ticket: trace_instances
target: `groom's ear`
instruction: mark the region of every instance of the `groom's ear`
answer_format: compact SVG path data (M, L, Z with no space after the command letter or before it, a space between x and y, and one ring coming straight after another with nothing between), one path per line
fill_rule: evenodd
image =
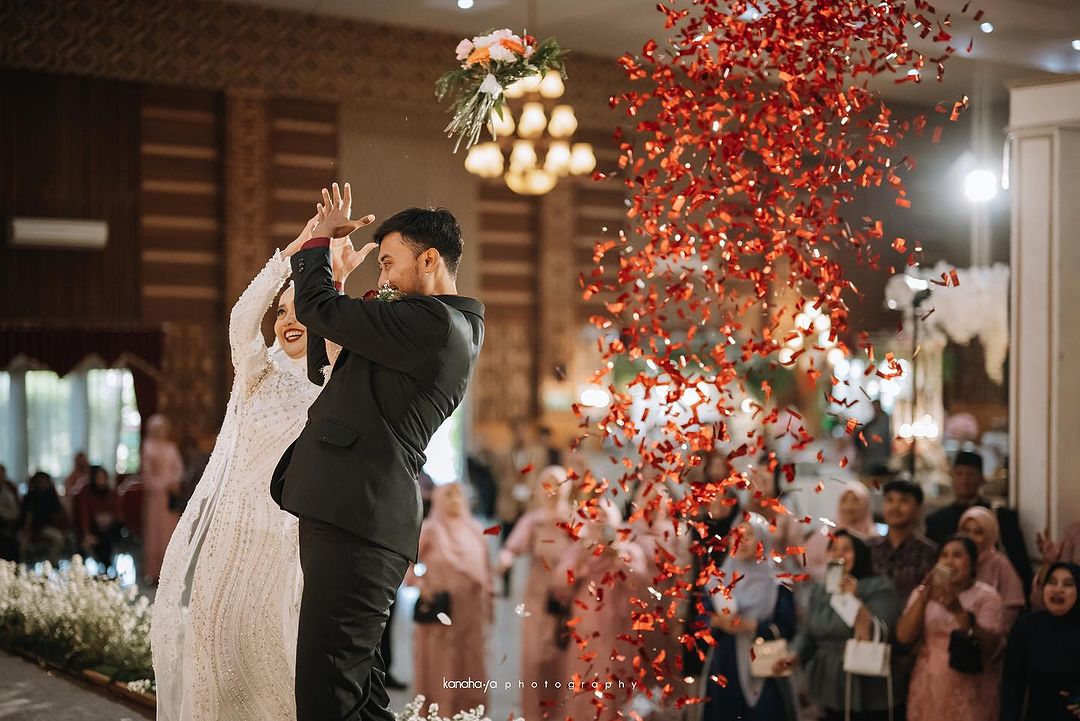
M433 272L437 266L441 257L438 251L434 248L429 248L421 253L420 259L424 270L428 272Z

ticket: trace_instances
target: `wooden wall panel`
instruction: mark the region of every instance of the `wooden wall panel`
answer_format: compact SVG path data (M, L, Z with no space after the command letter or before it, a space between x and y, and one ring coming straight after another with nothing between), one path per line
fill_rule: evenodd
M224 311L223 100L220 93L145 85L141 93L141 128L139 148L142 173L140 188L141 300L144 321L165 326L163 377L159 389L160 411L170 418L178 435L204 435L213 433L221 423L227 392Z
M268 219L271 251L274 247L284 247L295 238L306 220L314 214L320 189L334 181L344 182L336 176L338 141L337 105L330 103L276 98L269 101L270 145L270 157Z
M92 323L140 320L140 262L136 218L139 169L137 140L139 136L138 87L129 83L57 76L0 69L0 255L0 319L57 320ZM105 220L109 227L109 240L102 250L15 248L9 243L10 221L15 216Z
M486 335L484 351L480 358L474 390L474 405L477 422L502 421L517 417L533 417L538 409L539 288L538 283L539 203L538 199L515 195L501 181L480 183L479 214L479 259L480 297L486 306Z
M154 323L174 322L204 323L219 329L222 315L223 208L221 203L222 183L222 100L218 93L146 86L141 91L141 140L139 146L142 168L140 195L140 217L143 320Z

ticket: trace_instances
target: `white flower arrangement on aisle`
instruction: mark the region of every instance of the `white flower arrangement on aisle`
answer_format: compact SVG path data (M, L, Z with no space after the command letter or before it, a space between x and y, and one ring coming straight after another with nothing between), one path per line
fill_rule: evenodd
M70 669L109 668L112 678L132 683L146 691L152 690L153 676L150 640L151 603L133 587L125 590L118 582L92 576L78 555L65 566L56 570L47 562L40 573L7 561L0 562L0 646L26 651Z
M464 140L467 149L476 143L484 126L489 123L493 112L501 112L505 102L504 92L506 87L523 78L544 74L552 69L566 78L564 58L565 54L555 39L550 38L540 43L530 35L518 36L508 29L502 29L461 41L456 48L456 58L461 63L460 67L444 74L436 83L436 96L440 101L450 97L452 118L445 129L449 136L456 136L455 153Z
M396 714L397 721L492 721L489 717L485 716L485 707L482 705L467 711L460 711L451 718L439 716L439 708L437 703L430 703L425 714L424 710L426 698L422 695L417 695L413 701L406 704L402 711ZM520 716L513 721L525 721Z

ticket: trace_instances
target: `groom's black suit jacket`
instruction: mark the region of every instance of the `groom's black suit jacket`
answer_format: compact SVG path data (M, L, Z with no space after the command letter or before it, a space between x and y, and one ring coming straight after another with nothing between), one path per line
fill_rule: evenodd
M360 300L341 295L333 285L329 250L313 241L292 257L296 318L307 327L309 378L321 385L326 356L324 338L343 346L326 386L309 410L307 425L279 462L271 482L271 495L281 508L293 514L329 523L416 561L423 506L417 477L426 460L424 451L433 434L462 401L484 337L483 303L458 295L408 295L398 301Z

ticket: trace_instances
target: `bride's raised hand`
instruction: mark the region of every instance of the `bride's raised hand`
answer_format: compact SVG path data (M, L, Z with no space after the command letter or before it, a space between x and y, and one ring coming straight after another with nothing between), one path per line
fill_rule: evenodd
M283 257L289 257L299 250L304 244L313 237L314 230L321 217L321 213L317 212L314 216L307 221L304 227L296 239L289 244L281 253Z

